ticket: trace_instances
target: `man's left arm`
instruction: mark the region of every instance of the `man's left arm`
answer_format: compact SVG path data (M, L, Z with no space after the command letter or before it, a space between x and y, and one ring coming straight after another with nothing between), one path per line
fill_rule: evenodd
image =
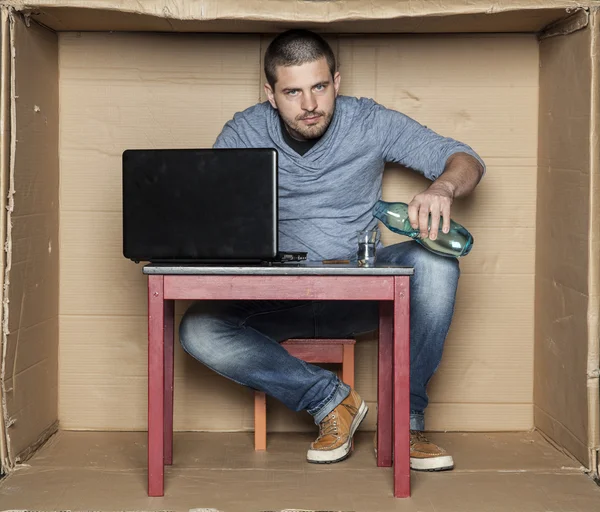
M423 175L433 183L424 191L416 195L409 204L409 217L412 227L420 230L421 237L437 238L441 216L443 232L448 232L450 225L450 211L452 203L455 198L468 195L477 185L485 172L485 163L471 147L454 139L442 136L406 115L374 103L372 110L374 115L376 132L382 146L382 156L385 162L397 162ZM431 225L428 232L429 213L431 216Z
M447 233L450 228L451 205L454 199L469 195L475 188L484 174L484 168L478 159L467 153L458 152L453 154L447 159L444 171L427 189L416 195L409 204L409 218L413 229L419 229L422 238L428 237L432 240L436 240L441 221L443 233ZM428 232L429 214L431 214L431 225Z

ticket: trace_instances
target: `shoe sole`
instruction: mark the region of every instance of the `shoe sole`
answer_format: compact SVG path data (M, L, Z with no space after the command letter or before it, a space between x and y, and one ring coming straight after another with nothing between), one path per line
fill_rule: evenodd
M413 464L412 459L410 469L415 471L426 472L439 472L446 471L454 469L454 464L448 465L432 468L422 468L414 467ZM377 455L377 449L375 447L374 451L376 457Z
M349 438L347 442L341 446L333 450L321 451L323 450L309 450L307 454L307 460L309 463L322 464L328 464L340 462L344 460L350 456L352 449L352 440L355 432L365 418L368 412L368 407L363 400L351 426Z
M438 472L443 471L450 470L454 468L454 464L453 460L451 456L443 456L430 459L425 459L411 458L410 464L410 468L415 471L434 472Z

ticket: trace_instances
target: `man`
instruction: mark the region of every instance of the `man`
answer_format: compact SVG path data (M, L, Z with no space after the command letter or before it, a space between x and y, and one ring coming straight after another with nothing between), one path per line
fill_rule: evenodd
M377 226L371 210L380 197L384 162L397 162L423 174L434 182L409 203L411 225L420 229L421 236L435 239L439 229L448 230L452 200L467 195L476 187L485 170L483 162L470 147L437 134L400 113L383 107L370 99L339 96L340 77L332 50L321 37L308 31L291 30L276 37L265 52L266 93L269 100L236 114L225 126L215 142L216 148L275 147L279 152L280 250L307 251L309 260L352 259L356 251L356 231ZM214 371L238 383L271 395L293 410L308 410L319 427L319 435L307 452L307 461L314 463L335 463L349 456L354 433L368 412L365 401L332 373L292 357L279 343L291 337L349 337L378 328L378 306L376 302L282 301L216 302L207 306L196 302L185 314L179 331L183 349ZM441 360L444 343L452 318L459 273L457 260L435 255L412 240L379 249L377 262L414 266L415 274L411 281L411 468L418 470L453 469L453 457L424 437L424 412L428 402L426 387ZM431 213L431 226L428 232L428 218Z

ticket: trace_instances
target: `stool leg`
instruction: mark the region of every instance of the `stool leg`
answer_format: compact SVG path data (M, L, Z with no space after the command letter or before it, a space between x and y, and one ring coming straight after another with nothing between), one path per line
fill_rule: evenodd
M255 391L255 404L254 408L255 412L254 416L255 434L255 451L262 451L266 450L266 396L264 392Z
M162 275L149 275L148 280L148 496L155 497L164 496L164 343L164 281Z
M165 300L165 307L164 333L165 361L165 374L164 429L164 463L167 465L172 465L173 457L173 406L174 384L174 300Z
M355 367L354 366L355 362L354 351L354 345L344 345L343 348L342 376L342 381L348 385L352 388L354 388Z
M343 345L342 368L342 381L346 384L352 388L354 388L354 378L355 374L354 361L354 345ZM354 449L354 439L352 439L352 449Z
M392 427L393 399L393 351L394 303L390 301L381 301L380 306L378 356L378 401L377 424L377 466L382 467L392 467L392 438L393 434Z

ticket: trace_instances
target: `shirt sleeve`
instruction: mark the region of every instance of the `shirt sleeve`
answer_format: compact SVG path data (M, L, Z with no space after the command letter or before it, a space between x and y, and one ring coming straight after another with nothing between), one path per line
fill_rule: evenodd
M228 121L225 125L215 141L212 148L241 148L248 147L242 141L234 127L233 121Z
M423 175L432 181L436 179L443 173L447 159L454 153L462 152L469 154L478 160L482 165L485 173L486 166L482 159L472 148L465 144L450 138L441 136L432 130L422 125L408 116L397 111L376 104L375 119L377 132L382 138L383 157L385 161L398 163Z

